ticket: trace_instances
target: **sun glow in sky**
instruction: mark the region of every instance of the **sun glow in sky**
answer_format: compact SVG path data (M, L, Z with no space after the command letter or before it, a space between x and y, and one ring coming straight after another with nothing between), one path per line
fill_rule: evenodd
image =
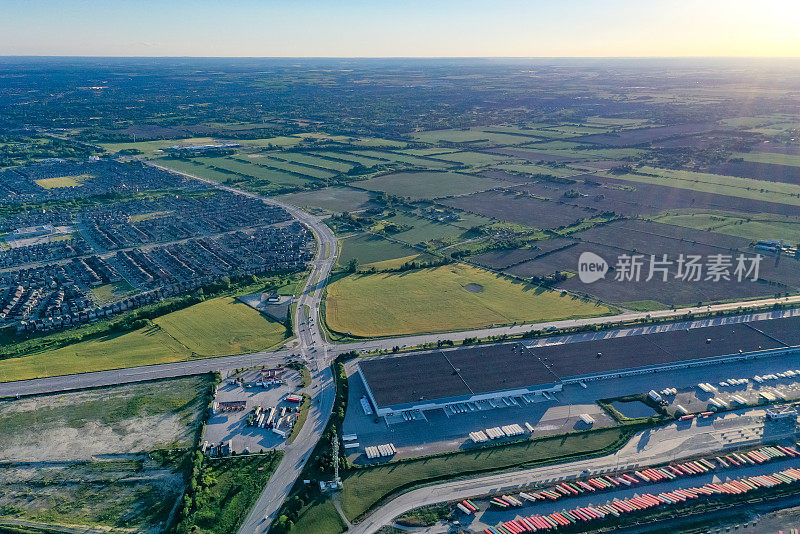
M244 1L172 0L167 2L148 0L0 0L0 55L344 57L468 57L625 56L800 56L800 0L401 0L248 0Z

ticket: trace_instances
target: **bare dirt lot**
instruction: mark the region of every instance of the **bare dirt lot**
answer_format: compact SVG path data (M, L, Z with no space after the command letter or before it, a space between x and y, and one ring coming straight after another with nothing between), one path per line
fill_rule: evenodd
M39 396L0 402L0 430L4 438L0 441L0 461L45 461L88 460L99 454L133 453L172 446L186 447L192 443L199 420L203 395L198 391L207 381L204 377L189 378L138 384L45 396Z
M140 532L153 534L165 531L185 484L183 467L187 456L196 444L198 430L210 401L211 381L208 375L50 395L36 396L0 402L0 523L22 521L35 524L48 531L50 525L68 525L80 528L94 527L115 532Z

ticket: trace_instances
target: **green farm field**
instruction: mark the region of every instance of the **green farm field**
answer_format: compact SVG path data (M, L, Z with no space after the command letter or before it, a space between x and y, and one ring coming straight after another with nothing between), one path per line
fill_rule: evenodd
M357 163L367 167L383 164L388 164L389 162L378 159L374 157L359 155L359 152L331 152L322 151L314 153L318 155L334 158L348 162L353 165Z
M113 153L123 150L135 149L141 151L145 157L155 157L163 155L162 150L174 146L201 145L209 144L217 142L214 138L206 137L198 137L178 140L172 139L168 139L149 141L110 143L100 143L100 146L108 152Z
M261 180L266 180L272 183L283 186L291 186L300 185L315 178L332 176L332 174L319 170L285 164L284 162L270 158L254 158L250 160L232 157L224 158L195 158L199 161L209 166L217 167ZM262 165L299 173L305 176L299 176L266 167Z
M220 297L203 302L182 310L176 311L154 320L166 333L197 355L209 357L252 352L267 349L281 343L285 339L286 327L281 323L268 319L257 311L231 297Z
M208 137L201 137L182 139L168 139L149 141L110 143L99 143L107 152L114 153L121 150L132 149L140 150L145 157L158 157L164 154L163 150L173 146L204 145L225 142L232 142L242 145L242 149L255 149L273 146L284 148L289 148L301 143L303 139L293 136L282 136L273 138L251 139L238 139L230 140Z
M287 187L292 188L304 186L306 183L314 181L312 177L304 178L277 170L269 169L239 161L221 158L197 158L193 161L187 161L168 158L158 160L159 165L202 178L222 183L236 183L244 188L264 193ZM230 170L226 172L211 167L203 163L203 161L220 168Z
M492 154L477 152L456 152L434 156L440 159L471 166L484 166L511 161L515 158L497 154Z
M628 157L634 157L646 152L642 149L632 148L607 148L581 149L576 147L587 146L568 141L548 141L550 142L525 144L524 148L530 150L549 154L586 159L596 159L603 158L620 159Z
M445 161L439 161L438 158L432 159L427 159L427 157L419 157L397 152L391 152L368 150L363 150L356 153L360 155L374 158L378 161L372 164L380 163L404 166L409 166L436 169L444 169L455 165Z
M208 357L229 355L269 348L284 341L286 331L284 325L267 319L258 312L228 297L220 297L163 316L155 320L154 325L122 334L108 335L45 352L0 360L0 380L9 381L181 361L196 357Z
M283 152L278 155L269 156L262 158L252 158L250 164L262 164L292 173L297 173L315 179L328 179L338 174L338 171L331 170L323 168L300 165L291 161L283 157Z
M344 187L330 187L312 191L293 193L276 197L277 199L302 208L306 208L319 209L335 213L354 211L367 207L372 195L371 193L361 190Z
M205 179L221 183L225 183L231 181L242 178L235 175L212 169L201 163L193 161L181 160L170 158L162 158L157 160L157 164L167 168L186 173Z
M378 230L385 224L396 224L411 227L410 229L390 235L392 238L413 245L423 242L434 240L447 240L457 242L465 232L463 228L446 223L443 223L402 213L397 213L396 215L383 219L373 230Z
M462 143L466 142L475 143L475 146L506 145L511 145L524 143L530 141L531 137L538 134L533 131L525 131L525 135L514 135L515 131L509 130L509 133L502 133L492 127L487 127L483 128L473 128L461 130L455 129L417 132L413 134L414 139L424 142L431 143L437 143L441 141Z
M486 271L462 264L397 273L380 273L368 275L348 275L329 284L325 306L327 324L333 331L366 337L377 337L472 329L519 322L534 322L603 315L613 312L610 308L581 300L574 297L528 285Z
M780 240L792 244L800 243L800 219L794 219L766 214L751 215L747 217L709 213L692 213L690 214L666 214L654 219L659 222L692 228L741 237L755 241L762 240Z
M704 173L682 170L672 170L644 166L640 170L643 174L629 174L613 175L613 177L634 182L639 182L724 195L735 197L765 201L796 206L800 205L800 185L785 183L761 181L753 179Z
M437 198L454 195L464 195L500 186L501 182L491 179L466 174L447 172L400 172L380 176L358 183L359 187L369 190L386 192L387 194L415 199Z
M415 257L419 255L418 251L410 247L367 233L346 237L340 241L339 265L346 266L354 257L362 265L400 258Z
M800 155L786 154L766 152L755 152L751 152L734 154L732 158L740 158L746 161L752 162L772 164L794 166L800 166Z
M335 160L318 157L311 154L294 152L286 152L282 152L279 157L285 160L326 168L335 173L346 172L350 170L354 165Z

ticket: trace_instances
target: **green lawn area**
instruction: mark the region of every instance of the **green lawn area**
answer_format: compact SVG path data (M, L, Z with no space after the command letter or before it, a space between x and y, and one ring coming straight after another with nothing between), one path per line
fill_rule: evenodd
M206 459L202 468L203 474L199 479L211 482L207 485L201 485L194 495L191 512L177 528L177 532L192 532L198 534L228 534L236 532L254 504L280 462L283 455L283 451L275 451L266 455L233 457L217 459Z
M736 236L754 240L781 240L789 244L795 245L800 243L800 223L787 223L768 221L760 221L752 220L721 227L715 230L717 232Z
M93 178L95 176L88 174L84 174L82 175L54 177L35 180L36 184L45 189L52 189L70 187L78 187L82 186L85 180Z
M121 281L97 286L91 289L93 295L100 303L108 303L117 301L135 292L135 288L125 281Z
M516 322L533 322L602 315L613 312L610 308L515 281L486 271L462 264L397 273L380 273L369 275L348 275L329 284L325 306L327 324L333 331L367 337L373 337L472 329Z
M0 360L0 380L8 381L181 361L194 357L212 357L251 352L272 347L284 340L285 325L270 320L244 304L235 302L232 297L219 297L163 316L155 320L152 326L121 334L108 335L49 351Z
M644 174L630 174L612 175L616 178L636 182L647 183L743 198L759 200L790 205L800 205L800 185L785 183L761 181L753 179L680 170L661 169L645 166L638 170Z
M351 471L343 477L342 508L346 516L352 520L361 516L382 499L391 494L417 484L439 480L445 480L474 473L486 472L515 467L531 466L541 463L552 463L560 458L585 454L596 454L618 447L629 434L620 427L595 431L542 438L505 446L395 463L372 468Z
M338 263L345 267L351 259L357 258L361 265L418 255L420 253L413 248L367 233L341 239L341 249Z
M301 510L298 518L289 534L340 534L345 531L345 525L335 508L332 502L328 499L324 499Z
M772 164L794 166L800 166L800 155L796 155L765 152L748 152L746 153L738 153L733 155L732 158L741 158L746 161L753 162Z
M454 195L464 195L497 187L503 184L497 180L466 174L447 172L399 172L380 176L358 183L358 187L374 191L382 191L395 196L409 197L416 200L436 198Z
M177 311L156 319L154 323L194 353L201 356L220 356L253 352L268 349L284 341L286 329L283 324L269 319L255 310L231 297L220 297L203 302L185 309Z
M634 301L619 303L619 306L626 309L637 311L651 311L662 310L668 307L664 304L657 301L651 300L642 300L638 301Z

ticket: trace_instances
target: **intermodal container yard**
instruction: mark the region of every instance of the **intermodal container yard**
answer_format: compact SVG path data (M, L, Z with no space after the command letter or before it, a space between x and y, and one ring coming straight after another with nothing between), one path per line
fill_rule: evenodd
M485 532L494 533L513 532L533 532L557 528L568 524L590 522L611 515L616 516L661 506L675 506L687 501L724 495L736 495L784 484L794 484L800 481L800 452L795 446L775 445L713 457L697 459L663 466L595 476L587 479L563 481L551 486L509 494L495 495L488 502L487 511L475 513L480 523L487 526Z

